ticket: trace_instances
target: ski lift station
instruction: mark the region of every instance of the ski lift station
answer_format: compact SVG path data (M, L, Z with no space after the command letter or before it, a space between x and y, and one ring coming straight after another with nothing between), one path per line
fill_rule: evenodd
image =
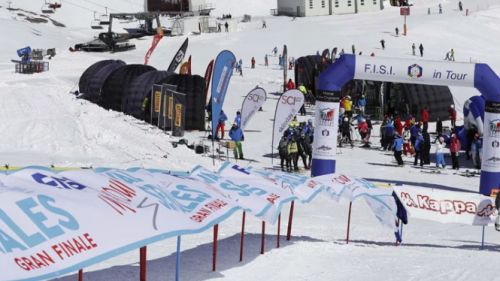
M276 13L279 15L284 15L301 17L312 16L320 16L338 14L353 14L363 12L369 12L378 11L383 9L383 0L306 0L278 0L277 3L278 8Z
M144 0L144 8L146 12L159 12L162 14L178 15L183 16L190 15L194 16L203 15L209 15L212 10L215 9L215 5L213 3L209 3L205 0Z

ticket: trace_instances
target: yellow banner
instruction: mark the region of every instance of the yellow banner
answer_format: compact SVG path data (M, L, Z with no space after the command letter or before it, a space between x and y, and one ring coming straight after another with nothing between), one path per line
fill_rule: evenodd
M182 104L176 104L175 107L176 112L175 125L177 127L181 127L182 119Z
M154 94L154 111L155 113L159 113L160 112L161 102L161 91L155 91Z

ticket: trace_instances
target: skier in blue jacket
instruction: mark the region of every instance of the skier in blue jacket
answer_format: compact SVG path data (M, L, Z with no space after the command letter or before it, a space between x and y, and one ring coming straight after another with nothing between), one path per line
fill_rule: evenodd
M419 159L420 161L420 166L422 167L424 163L423 155L424 143L424 139L421 132L418 132L418 135L417 135L414 148L415 148L415 152L414 165L416 166L418 162Z
M229 135L231 139L235 142L235 146L234 151L233 149L235 159L245 159L243 158L242 145L242 141L244 140L244 136L242 130L238 127L236 123L234 123L231 128L229 132Z
M393 144L394 156L398 164L398 166L403 166L404 164L402 158L403 140L403 139L400 134L396 134L395 139Z

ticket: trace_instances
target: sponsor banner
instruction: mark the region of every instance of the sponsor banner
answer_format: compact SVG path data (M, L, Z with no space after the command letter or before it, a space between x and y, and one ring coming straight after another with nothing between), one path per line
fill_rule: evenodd
M483 146L483 156L482 163L481 167L483 171L496 173L500 173L500 103L487 102L485 109L484 118Z
M487 225L494 222L497 212L494 205L494 199L480 194L433 189L411 186L395 186L394 189L397 195L407 210L411 217L445 223L458 223L470 225Z
M212 75L212 71L214 63L214 60L211 60L207 66L204 78L205 83L204 94L207 106L209 104L208 93L209 88Z
M292 89L282 94L277 104L275 114L273 128L273 134L272 143L274 149L274 143L278 143L278 141L281 137L286 129L288 128L288 124L292 121L293 117L296 116L305 101L305 97L300 91L296 89Z
M276 184L282 188L289 190L303 203L308 203L313 199L320 193L325 190L325 186L314 180L309 177L299 174L289 173L267 169L263 169L251 167L245 169L252 174L260 176Z
M426 61L414 59L385 58L366 56L356 56L355 76L354 79L395 82L418 84L443 85L474 87L475 64L467 63Z
M231 51L225 50L219 53L215 61L212 79L211 91L211 95L212 109L211 107L212 117L211 123L212 129L212 136L216 136L216 131L217 125L224 101L231 77L232 77L234 66L236 62L236 57Z
M286 43L283 47L282 64L283 62L282 68L283 66L283 78L284 76L283 85L283 91L284 93L287 89L287 85L288 77L287 79L288 61L288 56L287 47Z
M335 158L336 154L337 141L339 110L339 103L333 103L329 102L317 101L316 104L315 129L313 147L313 159L331 160Z
M153 38L152 44L151 45L145 56L144 60L144 64L147 65L151 56L158 44L161 40L163 38L163 34L156 34Z
M180 63L182 62L185 56L187 50L188 44L188 39L187 37L181 46L172 60L167 70L167 72L175 72L175 71Z
M238 186L246 190L239 194L239 198L232 195L232 198L237 198L238 204L243 207L241 203L242 198L241 194L250 193L254 195L249 198L249 203L256 205L260 208L264 207L257 216L272 224L275 223L282 208L285 204L298 198L287 188L283 188L275 183L268 180L259 175L252 174L244 168L234 164L227 162L220 167L219 174L224 180L231 182L236 182L245 183Z
M392 197L393 190L389 188L380 188L369 182L363 179L340 174L330 174L311 178L314 180L327 187L327 192L334 200L338 201L342 198L345 198L351 201L354 201L359 198L363 198L371 209L377 219L383 226L392 230L393 231L398 231L395 223L397 220L397 208L393 195Z
M47 280L85 268L118 255L167 238L185 234L203 232L226 218L239 208L217 191L202 182L177 177L162 173L154 173L141 169L131 171L108 169L66 171L57 173L45 168L31 167L7 174L0 174L0 263L2 267L0 280Z
M243 130L246 126L255 113L259 110L267 98L266 92L263 88L257 87L248 93L243 102L241 110L241 129Z

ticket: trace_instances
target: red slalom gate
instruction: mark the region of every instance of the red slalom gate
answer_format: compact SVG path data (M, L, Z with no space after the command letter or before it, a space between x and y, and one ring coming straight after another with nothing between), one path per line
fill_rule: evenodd
M78 272L78 281L83 281L83 271L81 268Z
M348 245L349 241L350 227L351 214L352 204L352 200L349 205L348 218L347 229L346 242Z
M262 226L261 243L261 252L259 253L264 254L265 248L265 221L262 221Z
M146 281L146 274L147 268L146 270L147 258L147 247L145 246L141 248L140 249L140 281Z
M242 218L242 226L240 240L240 257L239 261L241 262L243 259L243 254L244 240L245 222L246 213L247 212L243 211Z
M217 252L217 248L218 230L218 224L215 224L213 230L213 258L212 271L216 271L216 266Z
M288 226L287 231L287 240L288 242L291 238L292 223L293 219L294 205L294 201L292 201L291 204L289 216Z

